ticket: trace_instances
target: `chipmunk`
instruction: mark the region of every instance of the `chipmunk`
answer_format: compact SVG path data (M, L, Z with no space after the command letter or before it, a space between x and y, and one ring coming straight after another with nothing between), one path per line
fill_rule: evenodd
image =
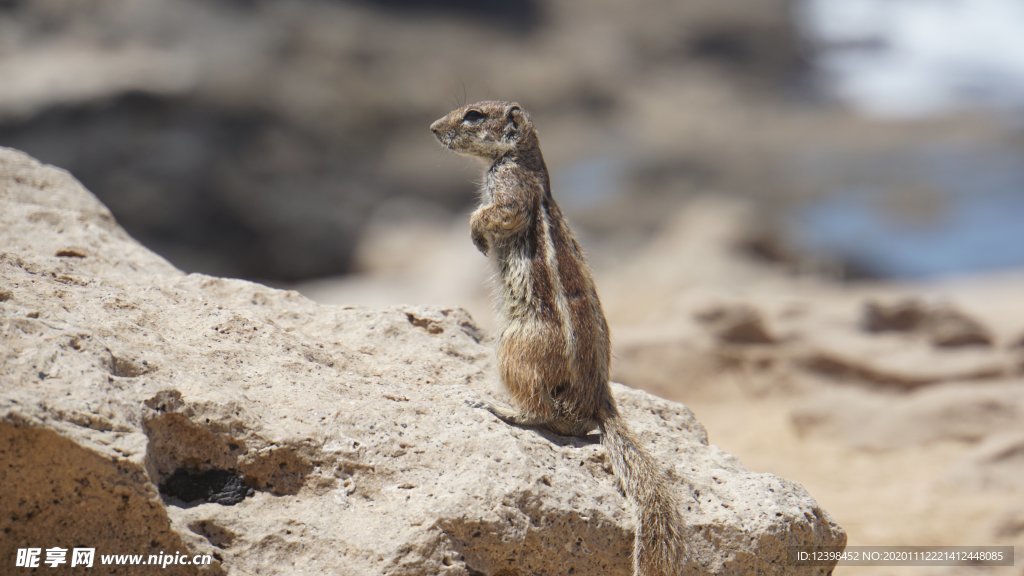
M551 194L549 177L534 127L524 108L513 102L484 101L458 108L431 124L430 129L441 143L453 151L481 158L489 163L484 179L480 205L470 217L471 238L477 249L494 260L500 281L502 324L497 353L500 377L518 410L487 404L478 404L509 424L544 428L561 435L581 436L598 427L620 485L635 509L636 523L633 564L634 576L677 576L683 572L683 527L679 504L665 472L639 443L620 414L609 384L610 332L583 252Z

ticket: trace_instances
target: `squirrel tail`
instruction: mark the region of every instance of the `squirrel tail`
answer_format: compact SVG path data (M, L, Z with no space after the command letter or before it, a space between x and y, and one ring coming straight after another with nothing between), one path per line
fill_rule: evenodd
M678 500L674 493L664 470L658 466L651 455L642 447L616 409L612 407L612 413L601 422L602 442L609 454L613 470L626 496L635 508L636 526L633 560L634 576L680 576L683 572L684 557L683 536L683 523Z

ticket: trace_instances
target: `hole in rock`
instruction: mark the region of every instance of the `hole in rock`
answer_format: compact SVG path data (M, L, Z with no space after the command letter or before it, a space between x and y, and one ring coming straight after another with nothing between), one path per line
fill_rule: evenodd
M218 469L201 471L182 469L178 469L158 486L160 493L166 497L173 497L188 504L207 503L215 503L223 505L235 505L254 493L253 489L245 484L243 477L233 472Z

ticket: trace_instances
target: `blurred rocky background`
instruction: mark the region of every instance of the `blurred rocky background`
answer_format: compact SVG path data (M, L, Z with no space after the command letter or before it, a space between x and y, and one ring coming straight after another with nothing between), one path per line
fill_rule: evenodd
M132 235L186 271L247 278L298 289L323 302L362 304L422 303L465 306L484 327L495 326L486 291L487 268L469 242L464 218L474 203L477 166L440 148L425 127L460 103L487 98L517 99L530 111L541 133L555 193L591 256L615 335L618 379L692 405L716 442L751 465L802 482L850 533L850 544L1024 544L1024 305L1024 75L1024 6L1015 0L727 0L553 1L259 0L0 0L0 142L69 170L104 201ZM903 573L878 567L860 573Z
M1019 53L1020 8L1010 1L956 2L849 2L838 8L824 1L657 1L634 3L508 2L297 1L36 0L0 2L0 142L67 168L101 196L131 233L184 269L283 283L359 271L355 253L368 225L380 218L443 219L473 203L472 173L433 144L424 126L458 103L489 97L522 100L541 128L559 196L576 222L597 241L641 238L694 191L727 192L753 198L764 210L763 229L751 234L753 253L779 259L783 245L831 262L846 277L913 276L1010 265L1024 261L1014 220L999 205L1019 201L1024 172L1017 161L1024 139L1000 116L982 112L974 104L1019 111L1024 97ZM956 32L962 51L944 41Z

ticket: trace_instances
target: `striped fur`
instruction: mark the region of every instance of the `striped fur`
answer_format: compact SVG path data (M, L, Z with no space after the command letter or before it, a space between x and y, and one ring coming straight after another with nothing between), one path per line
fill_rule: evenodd
M487 101L460 108L433 123L431 129L442 143L454 151L479 157L490 163L484 181L480 206L469 219L473 243L497 264L503 324L498 345L499 374L517 409L486 405L489 410L511 424L542 427L564 435L584 435L599 426L614 471L626 496L634 504L637 520L633 560L635 576L676 576L683 573L682 521L678 503L665 474L636 439L619 413L609 385L610 339L607 323L583 252L551 194L549 178L535 130L526 113L515 103Z

